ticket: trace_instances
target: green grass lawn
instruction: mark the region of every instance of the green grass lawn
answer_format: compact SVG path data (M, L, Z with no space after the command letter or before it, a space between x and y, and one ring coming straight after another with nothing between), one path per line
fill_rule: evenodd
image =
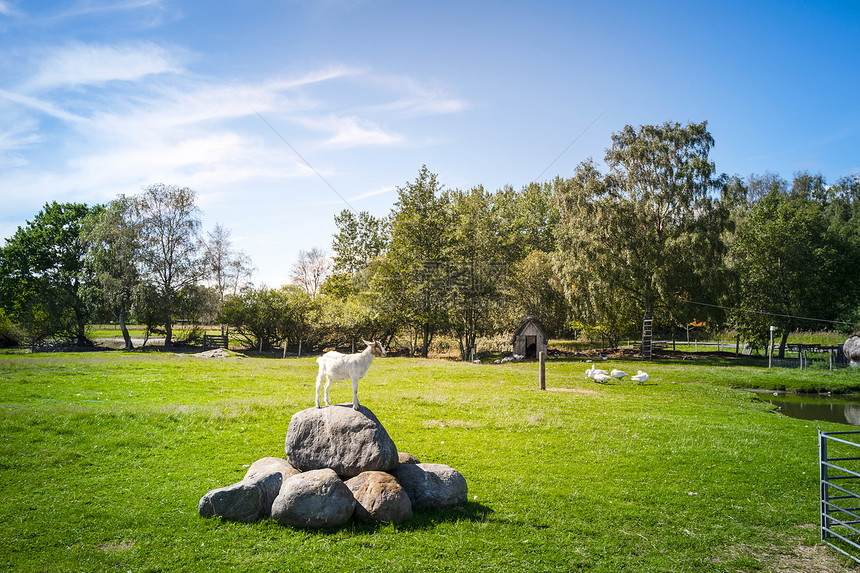
M401 358L378 359L360 385L360 401L375 412L402 451L461 470L469 485L469 502L461 508L417 511L414 520L399 525L353 524L331 530L296 530L268 521L244 525L197 517L197 502L206 491L241 480L246 465L264 456L281 456L290 415L313 404L315 369L313 358L279 360L260 358L214 360L163 353L104 353L0 355L0 492L0 571L378 571L698 571L833 571L851 569L850 561L818 543L817 424L780 416L740 387L843 390L860 387L860 372L769 371L732 362L609 361L606 366L651 373L651 383L596 385L583 376L586 364L561 360L547 363L547 392L537 389L537 363L489 365ZM333 401L351 401L349 385L341 382L332 388ZM825 430L847 430L848 426L820 424Z

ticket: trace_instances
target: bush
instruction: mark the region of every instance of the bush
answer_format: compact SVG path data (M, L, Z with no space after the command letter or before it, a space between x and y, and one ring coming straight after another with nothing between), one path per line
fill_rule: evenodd
M0 308L0 347L9 347L21 345L22 335L18 326L13 323L2 308Z

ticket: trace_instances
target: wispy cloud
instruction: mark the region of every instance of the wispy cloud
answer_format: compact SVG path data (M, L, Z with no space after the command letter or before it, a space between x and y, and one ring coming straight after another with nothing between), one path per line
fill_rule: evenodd
M467 101L454 96L448 87L437 81L423 82L409 76L378 75L370 76L370 80L385 91L397 94L397 99L371 107L370 109L377 112L394 112L407 116L420 116L459 113L468 109L470 105Z
M0 98L13 102L69 123L82 123L87 120L82 117L66 111L53 103L28 96L18 93L0 89Z
M79 0L67 9L57 14L55 19L61 19L88 16L102 13L112 13L135 10L150 9L155 9L160 12L166 10L166 4L165 0L106 0L102 1L94 0Z
M0 0L0 16L16 16L20 13L15 9L14 9L10 3L4 0Z
M114 46L109 45L75 44L49 51L39 64L35 73L23 87L24 91L39 90L78 85L103 85L112 81L136 81L148 76L169 73L179 73L183 69L175 50L169 51L162 47L151 43L137 43Z
M395 186L388 186L363 193L357 195L348 199L350 203L359 201L365 199L389 193L396 191L397 187Z
M405 141L405 137L399 134L386 131L371 121L354 116L344 117L331 116L320 120L305 123L311 124L322 130L333 132L331 136L319 144L323 148L342 149L366 146L379 146L394 145Z

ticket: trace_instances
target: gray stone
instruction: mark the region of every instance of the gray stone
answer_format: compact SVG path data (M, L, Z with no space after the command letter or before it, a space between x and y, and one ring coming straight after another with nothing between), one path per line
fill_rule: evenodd
M414 507L447 507L462 504L467 501L468 494L466 481L462 474L449 466L441 464L420 463L422 464L401 464L392 473L408 495Z
M247 480L277 472L281 472L284 479L301 472L290 464L285 459L276 457L265 457L256 461L250 466L243 479Z
M271 506L280 489L282 481L282 475L279 471L249 480L245 480L225 487L214 489L206 493L201 499L198 506L198 512L201 517L220 517L226 520L244 522L251 522L269 515Z
M400 464L417 464L421 461L415 456L409 453L403 452L398 452L398 460Z
M365 471L391 471L397 466L398 456L395 444L372 411L362 405L355 411L349 403L319 408L309 408L292 415L285 441L286 458L291 465L303 472L325 468L329 468L345 478L353 477Z
M346 486L351 490L356 501L354 517L360 519L399 523L412 518L413 514L411 501L405 491L391 474L377 471L369 471L352 478L345 482Z
M285 480L271 510L271 517L284 525L319 528L339 526L348 521L354 512L355 500L350 490L331 469L321 469L299 473Z
M860 335L854 334L849 337L843 345L843 354L851 361L852 365L856 365L860 364Z

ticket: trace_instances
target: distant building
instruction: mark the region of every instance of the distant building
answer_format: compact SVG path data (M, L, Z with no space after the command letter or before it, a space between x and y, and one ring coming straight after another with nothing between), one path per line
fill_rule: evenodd
M528 316L523 319L514 333L512 341L514 354L523 356L526 358L537 358L540 352L546 352L548 340L545 329L541 323L533 316Z

